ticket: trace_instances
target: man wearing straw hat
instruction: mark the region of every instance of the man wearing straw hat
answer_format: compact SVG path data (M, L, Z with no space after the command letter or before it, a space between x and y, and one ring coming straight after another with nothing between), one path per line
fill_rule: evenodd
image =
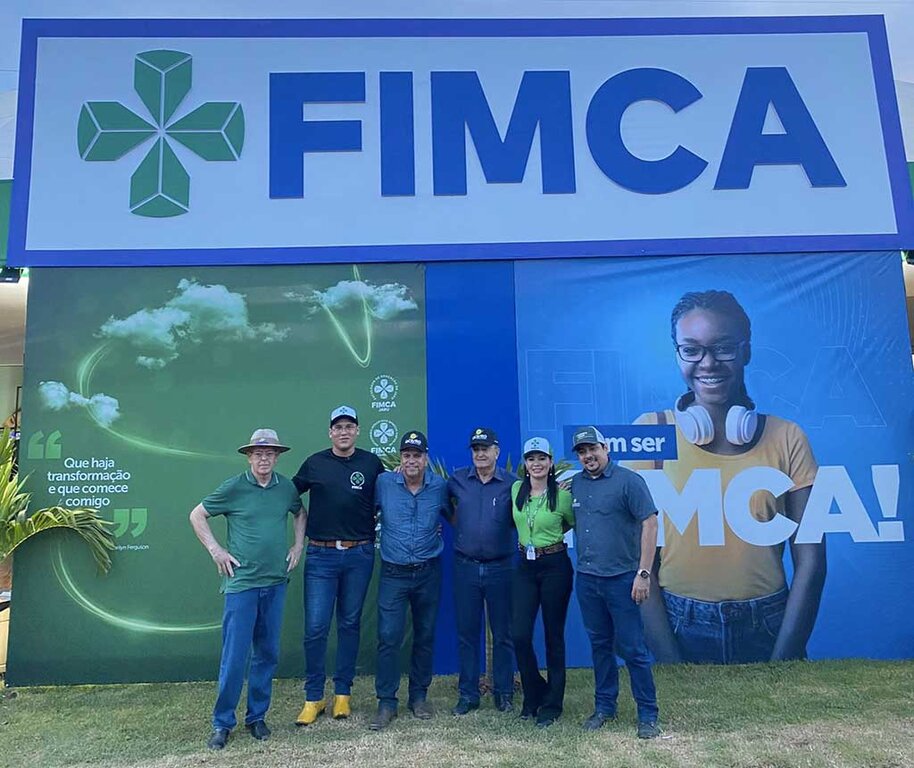
M279 657L280 633L288 574L299 562L304 546L305 521L298 492L290 480L273 471L278 455L290 449L281 444L274 429L260 428L237 450L248 458L249 469L225 481L191 511L190 520L197 536L212 558L223 580L221 591L225 593L222 633L223 637L217 697L212 720L213 731L207 745L211 749L222 749L236 723L235 709L238 705L249 657L247 710L244 723L254 739L265 740L271 734L264 720L271 701L272 681ZM212 533L208 520L215 515L225 515L227 531L227 547L221 546ZM294 515L294 544L288 549L287 516Z

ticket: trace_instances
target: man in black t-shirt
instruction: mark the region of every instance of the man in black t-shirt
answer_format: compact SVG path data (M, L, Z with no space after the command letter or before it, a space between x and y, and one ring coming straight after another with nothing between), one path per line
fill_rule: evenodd
M327 708L324 697L327 641L335 604L337 624L337 655L334 678L335 693L331 715L337 720L350 716L350 697L358 653L361 613L373 570L375 525L374 502L376 478L385 470L378 456L354 446L359 433L357 412L345 404L331 412L329 433L331 447L307 458L292 481L300 493L310 492L306 532L309 539L305 563L304 586L305 619L304 648L306 665L305 704L296 721L299 726L311 725Z

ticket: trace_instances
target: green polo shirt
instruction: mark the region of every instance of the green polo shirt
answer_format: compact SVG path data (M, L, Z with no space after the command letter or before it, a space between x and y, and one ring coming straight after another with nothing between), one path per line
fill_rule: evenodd
M516 503L521 481L517 481L512 486L511 493L514 522L518 532L518 539L521 546L525 547L531 543L536 547L544 547L553 545L562 541L565 530L574 527L575 521L572 509L572 495L567 491L559 488L554 511L549 509L545 494L538 497L528 497L523 509L518 511Z
M203 500L203 507L210 516L225 515L227 527L227 549L241 564L234 568L234 577L224 577L221 591L227 593L240 592L249 589L273 586L288 580L286 556L289 548L287 516L301 514L302 505L298 492L289 479L274 472L267 486L261 487L249 470L227 480Z

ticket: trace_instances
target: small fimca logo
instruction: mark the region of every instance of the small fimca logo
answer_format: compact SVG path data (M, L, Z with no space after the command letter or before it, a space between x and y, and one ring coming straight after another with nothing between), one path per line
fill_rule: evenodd
M360 490L364 487L365 479L363 473L356 471L350 475L351 488L354 490Z
M374 378L370 387L370 394L372 399L371 408L383 414L397 408L396 399L399 389L397 380L393 377L388 375L383 374Z
M177 216L188 213L190 197L190 176L173 150L172 141L179 143L205 161L237 161L240 157L244 141L244 115L240 102L206 102L177 120L171 119L192 87L192 58L189 53L167 50L154 50L137 54L134 63L134 88L153 120L152 124L118 101L90 101L83 104L78 118L77 139L80 156L85 161L114 161L153 137L154 143L131 177L129 205L131 213L139 216L157 218Z
M394 444L398 436L398 429L395 423L385 418L374 423L370 430L370 437L374 446L373 453L394 453L395 449Z

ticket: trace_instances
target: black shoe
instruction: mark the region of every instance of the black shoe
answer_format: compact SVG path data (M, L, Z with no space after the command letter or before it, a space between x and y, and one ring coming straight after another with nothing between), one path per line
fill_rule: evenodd
M207 743L207 747L212 750L222 750L226 745L230 732L228 729L220 728L214 728L210 737Z
M393 719L397 717L397 711L389 706L379 705L378 709L376 714L369 724L369 729L373 731L380 731L387 727Z
M610 722L615 719L615 715L605 713L598 711L596 711L583 723L582 728L589 731L597 730L603 726L606 722Z
M409 704L409 708L415 718L422 720L427 720L434 717L435 711L431 702L426 699L422 699Z
M547 728L555 723L557 719L555 716L547 714L541 714L537 716L536 723L536 727L542 729Z
M496 694L494 697L495 707L499 712L512 712L514 709L512 697L509 695L500 695Z
M653 739L659 737L661 732L658 723L655 721L642 721L638 723L637 732L638 739Z
M262 719L248 724L246 726L253 738L260 741L268 739L271 734L271 732Z
M520 715L520 719L524 720L528 720L535 719L537 715L537 708L530 708L525 704L522 709Z
M453 708L451 713L456 716L462 716L467 714L471 711L479 709L480 704L478 700L474 702L461 698Z

